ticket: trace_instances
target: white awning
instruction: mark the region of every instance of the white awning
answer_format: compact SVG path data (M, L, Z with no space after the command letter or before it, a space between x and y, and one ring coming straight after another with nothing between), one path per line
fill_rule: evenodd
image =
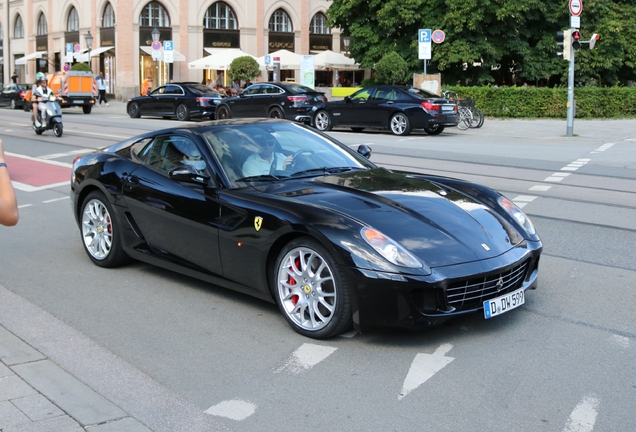
M233 60L240 57L249 56L256 60L257 58L239 49L220 49L212 54L203 58L192 61L188 63L188 69L205 69L224 70L228 70Z
M100 47L90 51L90 57L93 57L98 56L102 53L109 50L115 48L111 46L112 47ZM88 62L88 53L84 52L83 54L79 53L75 53L74 56L76 61L79 62ZM65 56L65 58L67 57L69 56Z
M174 62L181 61L186 61L186 57L182 54L175 50L173 50L173 60ZM148 55L152 56L152 47L140 47L141 50ZM159 51L161 52L160 56L162 60L164 57L164 51L162 47Z
M48 53L45 51L39 51L27 55L16 60L15 63L17 65L26 65L27 61L33 59L38 59L42 57L42 55Z

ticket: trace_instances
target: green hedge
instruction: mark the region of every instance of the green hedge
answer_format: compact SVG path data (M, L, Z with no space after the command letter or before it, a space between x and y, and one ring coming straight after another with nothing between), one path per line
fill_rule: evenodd
M443 90L449 90L457 92L461 98L474 98L477 106L486 116L505 118L566 118L568 93L567 88L519 87L476 87L444 86ZM636 86L613 88L589 87L574 88L574 98L576 102L576 118L631 118L636 117Z

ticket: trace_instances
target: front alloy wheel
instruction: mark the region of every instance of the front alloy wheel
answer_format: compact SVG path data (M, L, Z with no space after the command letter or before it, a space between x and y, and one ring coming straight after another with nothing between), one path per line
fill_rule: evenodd
M309 337L320 339L335 336L343 332L351 326L351 311L348 288L339 273L335 263L329 252L312 239L306 238L293 240L282 252L277 262L275 279L276 287L276 300L288 323L299 333Z
M326 110L322 110L315 114L314 123L316 128L321 131L330 131L332 128L332 123L330 115Z

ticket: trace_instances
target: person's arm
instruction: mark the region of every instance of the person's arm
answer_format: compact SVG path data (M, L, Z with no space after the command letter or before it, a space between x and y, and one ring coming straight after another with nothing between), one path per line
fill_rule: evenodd
M17 201L15 194L6 165L4 157L4 151L2 141L0 138L0 225L13 226L17 224L19 217Z

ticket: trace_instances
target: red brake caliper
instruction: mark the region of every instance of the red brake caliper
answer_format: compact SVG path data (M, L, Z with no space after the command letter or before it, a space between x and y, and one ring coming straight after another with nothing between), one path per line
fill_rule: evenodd
M288 281L289 285L293 285L292 286L297 284L297 281L290 275L289 274ZM299 295L293 295L291 298L292 304L296 305L299 299ZM300 259L296 258L294 262L294 263L297 269L298 268L300 264ZM290 274L293 270L293 267L290 266L289 271L290 269Z
M110 216L107 217L107 222L108 226L107 229L109 234L112 234L112 228Z

